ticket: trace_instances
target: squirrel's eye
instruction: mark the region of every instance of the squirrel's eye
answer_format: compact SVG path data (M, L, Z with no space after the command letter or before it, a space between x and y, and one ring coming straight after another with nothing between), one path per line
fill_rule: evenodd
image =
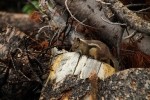
M75 48L78 48L80 46L78 45L74 45Z

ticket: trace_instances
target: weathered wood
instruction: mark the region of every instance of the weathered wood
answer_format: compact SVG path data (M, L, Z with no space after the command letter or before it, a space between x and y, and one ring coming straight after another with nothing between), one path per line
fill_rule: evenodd
M73 52L69 52L58 56L54 59L53 64L51 67L52 71L51 70L48 78L42 91L41 98L40 100L45 99L60 99L64 93L68 93L69 90L71 93L70 95L74 96L72 92L74 91L67 89L70 87L70 89L74 87L72 86L84 87L86 86L86 89L83 91L86 92L83 96L82 94L75 95L78 97L81 95L85 98L86 97L87 99L94 95L96 95L96 93L93 94L93 91L91 95L91 91L94 89L95 89L92 85L91 87L92 83L89 81L87 81L87 83L88 85L85 85L86 83L84 83L85 79L89 78L94 75L97 77L97 76L101 79L103 80L108 77L115 73L115 69L109 65L87 57L83 55L84 56L81 56L77 53ZM66 83L68 86L68 88L65 85ZM82 91L82 89L79 89L79 91ZM84 82L83 83L83 84L80 83ZM51 90L48 89L52 88L51 89ZM90 93L89 94L89 95L86 94ZM70 82L68 83L65 82ZM61 86L63 86L64 84L64 87ZM89 90L88 88L89 86ZM95 81L95 78L94 79ZM66 91L68 92L65 92Z
M0 12L0 28L1 28L7 25L8 24L9 24L20 29L20 30L26 32L24 31L28 31L32 30L33 32L33 29L38 29L40 26L41 25L32 21L31 20L29 17L30 16L26 14L22 14L12 13Z
M73 15L81 22L85 24L95 28L98 31L94 33L100 40L102 40L108 44L112 46L116 46L117 40L116 38L115 40L115 36L120 34L121 32L121 27L118 25L116 25L110 24L106 22L101 18L107 19L103 11L104 10L100 8L102 7L100 3L96 2L96 0L85 0L87 1L81 0L76 0L72 1L70 0L66 0L68 1L67 4L72 14ZM58 4L62 6L65 6L65 0L55 0L56 4ZM86 21L83 20L87 19L86 20Z
M56 82L59 82L64 79L67 75L72 74L72 75L76 75L80 76L81 79L85 79L89 77L92 72L93 72L97 73L98 77L101 77L99 78L104 79L110 75L105 75L106 73L102 71L106 67L110 68L111 71L112 69L112 75L115 71L115 69L108 65L108 64L100 62L96 60L89 58L88 58L85 56L84 55L80 57L78 53L71 52L73 53L67 53L59 56L55 61L53 66L52 65L52 69L58 67L59 67L56 71L55 75L52 79L56 78ZM60 65L58 65L58 60L60 61L61 59ZM56 61L57 63L57 65L55 65ZM99 72L101 71L101 73Z
M69 9L74 17L75 17L82 22L82 21L86 19L87 20L83 23L89 25L98 29L98 31L92 34L96 34L96 36L98 36L100 40L104 41L107 45L116 47L117 41L118 40L114 37L119 36L119 38L121 33L121 29L120 25L110 24L103 20L104 19L108 20L105 15L103 11L103 9L99 10L101 7L100 3L95 0L85 0L87 1L82 0L78 0L70 1L72 0L67 0L69 2L67 2ZM147 33L149 29L145 29L147 28L144 26L149 26L149 23L141 18L139 18L134 12L132 15L132 12L127 9L127 13L128 11L130 12L129 15L127 14L129 13L122 14L124 15L119 14L120 16L132 16L129 21L128 18L124 21L130 24L132 21L132 24L128 26L131 26L139 31L139 28L141 31L139 32L142 32L148 34L150 33ZM141 45L149 43L149 36L144 36L147 38L142 38L142 41L138 43L139 49L143 52L148 55L150 55L150 46L148 45L144 45L144 49ZM60 6L64 7L65 6L65 2L66 0L55 0L55 3L59 5L60 8ZM117 9L118 13L122 11L122 13L124 9L121 9L120 10L114 6L113 5L113 9ZM141 22L136 22L137 19L140 19ZM128 32L132 34L132 31L130 31ZM143 23L144 23L144 25L140 25ZM125 17L120 17L123 18ZM124 8L124 6L122 7ZM141 26L141 30L140 28Z
M103 81L100 81L99 87L99 98L100 98L104 100L150 100L150 68L133 68L129 69L119 72L115 74ZM97 99L99 100L101 99Z
M110 99L114 100L122 98L123 99L147 99L149 98L150 84L149 79L150 81L150 69L139 68L137 69L134 68L115 73L115 70L111 66L87 57L83 55L83 56L80 57L78 53L73 52L69 52L60 55L53 59L53 63L51 67L52 71L50 71L49 75L43 88L41 93L40 100L59 100L57 99L64 100L91 100ZM139 84L144 84L142 85ZM130 92L127 91L132 91Z
M112 4L109 6L114 13L123 21L131 27L136 30L142 33L144 33L148 35L150 35L150 25L149 21L147 21L138 16L137 15L137 14L128 9L126 6L124 6L122 2L118 0L103 0L106 1L108 3Z

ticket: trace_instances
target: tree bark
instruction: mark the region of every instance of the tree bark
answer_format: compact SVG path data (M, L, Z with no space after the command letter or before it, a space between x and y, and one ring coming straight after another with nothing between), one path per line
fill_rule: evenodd
M68 0L67 5L68 3L68 8L69 8L72 14L73 15L81 22L85 20L85 19L87 20L83 23L89 25L95 28L98 31L94 34L98 36L100 40L102 40L108 44L113 45L111 46L116 46L117 40L118 39L115 39L116 34L117 35L120 35L121 31L121 27L118 25L114 25L107 23L103 20L102 19L102 18L107 19L104 14L104 13L102 9L100 9L101 5L97 2L94 0L85 0L87 1L81 0L73 0L75 1ZM65 0L55 0L56 4L57 4L57 3L63 7L64 5L65 7Z
M39 24L32 21L31 20L29 17L30 16L26 14L22 14L12 13L0 12L0 28L1 28L7 25L8 24L9 24L20 29L20 30L25 32L26 31L33 31L33 30L38 28L41 26Z
M80 57L78 53L71 52L73 53L65 53L54 58L51 68L51 70L44 86L41 93L40 100L70 100L102 100L109 99L116 100L117 98L128 99L135 98L145 99L149 98L148 96L150 88L148 88L150 84L148 82L150 78L149 74L150 76L149 69L141 69L143 68L135 69L130 69L115 73L115 70L110 65L85 57L87 56L82 56ZM142 90L143 91L139 92L141 88ZM142 84L144 85L139 85ZM132 92L127 92L130 91Z
M111 4L110 7L113 12L115 12L118 17L124 22L132 28L138 31L139 32L149 35L150 35L150 23L147 21L138 16L136 16L138 15L130 10L125 6L118 0L103 0L107 2L105 3L109 3Z
M108 77L115 73L115 69L108 64L100 62L96 60L88 58L85 56L81 56L77 53L73 52L69 52L60 55L55 58L52 64L50 73L48 78L42 91L42 93L40 99L40 100L56 99L62 99L65 97L62 95L66 94L64 95L69 94L64 98L72 98L76 99L80 97L88 99L92 98L92 100L96 100L97 90L98 89L96 83L97 85L97 81L98 77L103 80ZM86 78L90 78L92 80L85 80ZM95 83L92 82L95 81ZM71 90L71 91L69 90L70 88ZM74 94L78 93L77 94L77 95ZM76 88L79 87L81 88Z
M104 19L108 20L105 15L103 11L103 9L101 9L101 7L100 3L96 2L96 0L76 0L70 1L72 0L67 0L67 5L73 16L77 18L81 22L85 20L85 19L87 20L83 23L85 24L93 27L97 29L99 29L94 34L100 38L98 39L104 41L107 45L116 47L117 41L118 41L116 37L115 39L116 36L120 38L121 36L121 29L122 29L120 25L111 24L103 20ZM130 16L128 15L135 17L133 18L131 18L128 20L127 21L128 17L125 19L125 22L135 29L140 32L146 33L147 34L142 36L146 37L147 38L142 38L140 42L138 42L139 49L143 52L148 55L150 55L150 45L147 45L147 43L150 43L150 37L146 35L148 34L149 34L149 28L145 27L144 27L145 26L149 25L149 23L147 21L143 20L140 18L134 13L133 15L131 11L130 11L129 15L126 12L125 14L121 13L122 15L119 14L119 16L126 16ZM56 4L63 7L66 6L65 3L66 0L55 0ZM117 14L123 10L123 9L120 8L120 11L118 8L117 12L118 10ZM139 25L135 20L138 20L136 19L140 19L139 22L140 20ZM142 23L144 23L144 25L144 26L143 25L142 27ZM115 6L112 7L115 9ZM125 18L123 17L122 17L120 18ZM129 32L131 33L130 30ZM135 19L133 20L131 19ZM144 30L142 29L144 28ZM120 5L120 2L119 3ZM142 47L143 46L145 47Z

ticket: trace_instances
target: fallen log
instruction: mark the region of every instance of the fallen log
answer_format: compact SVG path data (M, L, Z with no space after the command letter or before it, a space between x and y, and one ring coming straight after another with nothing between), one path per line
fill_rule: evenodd
M147 99L149 98L149 94L150 88L149 89L150 84L149 83L150 75L149 71L150 69L141 69L143 68L135 69L130 69L115 73L115 70L110 65L88 58L85 56L81 56L77 53L72 52L68 52L60 55L53 59L53 63L50 67L51 71L49 72L49 76L46 81L43 88L41 93L40 100L58 100L56 99L65 100L82 100L88 100L113 99L113 100L122 98L123 99L127 99L132 98L137 99ZM138 92L142 90L142 92ZM144 85L139 85L142 84ZM127 92L130 91L132 92Z
M74 1L68 0L55 0L56 5L58 4L60 9L60 5L63 9L63 7L66 7L65 2L66 1L67 1L67 5L72 15L81 23L95 28L96 30L97 28L97 32L91 34L95 34L96 35L98 39L103 41L108 45L111 47L116 47L117 41L116 36L119 37L121 37L121 28L120 24L111 24L107 22L106 22L108 20L103 11L102 6L99 2L96 2L96 0L85 0L87 1L79 0ZM124 21L129 23L129 26L133 27L134 29L144 33L147 34L145 35L149 34L149 29L146 29L147 27L143 27L146 26L149 26L149 23L141 18L140 18L134 13L133 13L126 8L125 10L128 10L125 12L131 12L129 13L124 13L126 14L121 13L120 15L119 11L120 12L124 9L120 9L120 10L114 6L113 7L114 11L116 8L118 12L116 13L119 13L119 16L132 16L130 20L126 20L129 18L127 17ZM143 52L148 55L150 55L150 46L145 44L149 43L149 36L143 36L147 38L142 38L141 42L138 42L139 49ZM138 24L138 23L134 21L138 19L140 19L141 22L138 22L141 24ZM132 31L129 31L130 34L132 34ZM141 25L143 22L144 24L144 26ZM144 49L142 46L140 45L144 45ZM104 20L105 18L106 20L105 22ZM118 2L116 1L115 1L116 3ZM119 4L121 4L120 1ZM124 18L125 17L120 17L123 18ZM123 20L125 19L121 19ZM144 28L144 30L142 29ZM127 36L126 34L125 36ZM122 14L124 15L121 15ZM135 20L132 20L133 19Z
M94 99L92 100L96 100L95 97L97 89L92 87L91 86L90 81L86 80L88 78L93 76L97 78L91 79L91 82L95 80L96 81L98 77L103 80L108 77L115 73L115 69L108 64L100 62L96 60L89 58L88 58L85 56L81 56L77 53L73 52L69 52L60 55L55 58L52 64L50 74L49 72L49 76L47 79L41 94L40 100L46 99L59 99L63 97L64 99L64 94L68 94L68 92L70 96L67 96L67 98L72 98L76 99L80 97L78 96L86 97L87 99L92 97ZM96 82L97 83L92 83L93 85L98 83ZM71 91L67 90L70 89L71 89ZM93 90L95 91L93 94ZM64 93L64 91L68 91L66 92ZM76 88L79 87L81 88ZM86 82L88 83L85 83ZM88 94L89 93L91 94ZM84 96L85 95L87 96Z
M29 17L29 15L25 14L10 13L4 12L0 12L0 28L2 28L8 24L10 24L10 25L18 28L22 31L26 32L27 30L27 32L32 31L34 30L32 29L38 29L40 26L41 25L32 21L31 20Z
M105 19L107 19L104 14L103 9L100 9L101 5L97 2L94 0L91 1L91 0L82 1L80 0L73 1L67 0L68 1L67 3L68 7L72 14L73 15L81 22L94 28L98 31L95 33L94 34L98 36L99 39L104 41L108 44L115 46L116 46L117 40L116 38L115 40L115 35L117 34L118 36L121 32L121 27L118 25L114 25L107 23L102 19L100 18L103 17ZM57 4L57 3L63 7L64 5L65 7L65 0L55 0L56 4ZM86 22L85 20L86 18Z
M110 0L112 1L108 0L103 0L107 2L105 3L110 3L110 4L109 6L112 11L124 22L132 28L138 31L139 32L149 35L150 35L150 25L149 21L147 21L138 16L137 15L137 14L128 9L124 4L123 6L123 3L119 0Z

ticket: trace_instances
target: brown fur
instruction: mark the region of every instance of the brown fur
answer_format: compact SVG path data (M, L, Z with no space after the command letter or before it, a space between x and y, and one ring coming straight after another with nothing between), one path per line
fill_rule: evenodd
M111 59L113 63L115 68L118 69L119 65L118 61L114 58L110 52L110 51L107 45L100 41L96 40L85 40L77 38L75 38L73 42L74 42L72 45L72 51L79 52L84 55L86 55L100 61L103 61L107 63L111 63L110 62Z

